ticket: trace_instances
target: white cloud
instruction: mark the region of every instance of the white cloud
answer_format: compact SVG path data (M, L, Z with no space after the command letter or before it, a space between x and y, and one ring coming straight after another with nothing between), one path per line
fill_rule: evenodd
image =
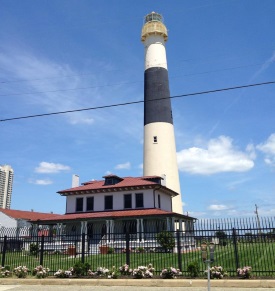
M194 211L189 211L188 213L188 217L189 216L197 218L200 217L204 217L207 213L206 212Z
M28 182L32 184L41 185L48 185L53 184L53 181L47 178L45 179L29 179L29 180Z
M220 211L227 210L231 207L229 207L223 204L213 204L208 206L208 210Z
M122 169L130 169L131 167L131 166L130 162L127 162L123 164L119 164L115 166L115 169L121 170Z
M38 179L31 182L32 183L38 185L49 185L54 183L49 179Z
M69 122L73 125L78 124L88 124L86 125L92 124L94 123L94 119L92 118L83 118L80 116L81 117L76 116L79 114L75 113L74 113L73 117L72 115Z
M265 142L258 145L257 146L256 148L265 154L265 158L264 160L266 164L273 166L275 166L275 133L274 133L269 136L269 137Z
M41 162L38 167L35 168L35 172L40 173L58 173L62 171L66 171L70 170L70 167L68 166L56 163Z
M229 137L221 136L210 140L205 148L192 147L192 148L181 150L177 155L179 170L185 172L196 174L208 175L217 173L226 172L242 172L250 170L255 166L253 161L254 157L253 151L251 146L247 146L246 152L242 152L237 149L233 145L233 140Z

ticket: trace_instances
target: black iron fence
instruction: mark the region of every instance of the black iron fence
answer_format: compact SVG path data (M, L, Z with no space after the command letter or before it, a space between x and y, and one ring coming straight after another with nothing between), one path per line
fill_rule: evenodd
M8 265L11 269L23 265L27 266L30 270L40 265L50 268L52 274L59 269L67 270L79 261L88 265L90 269L95 271L99 267L105 267L110 269L114 267L118 268L126 263L133 268L151 263L156 270L156 274L160 273L163 269L171 266L180 269L185 277L189 277L188 266L195 262L199 265L200 276L204 276L205 266L201 258L201 243L215 243L215 260L212 265L221 266L232 276L236 276L236 269L251 265L254 277L273 277L275 273L275 226L273 217L258 219L241 219L199 220L194 224L193 228L171 231L160 230L156 231L149 230L137 232L134 226L125 228L120 232L107 232L102 225L97 229L94 225L92 229L86 228L84 232L79 231L79 225L72 225L68 228L41 227L35 230L32 228L16 229L0 228L0 263L3 267Z

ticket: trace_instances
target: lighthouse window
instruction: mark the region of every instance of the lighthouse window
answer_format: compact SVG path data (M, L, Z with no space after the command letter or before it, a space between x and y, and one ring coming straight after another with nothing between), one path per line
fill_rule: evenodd
M157 136L155 136L153 137L154 143L157 143Z

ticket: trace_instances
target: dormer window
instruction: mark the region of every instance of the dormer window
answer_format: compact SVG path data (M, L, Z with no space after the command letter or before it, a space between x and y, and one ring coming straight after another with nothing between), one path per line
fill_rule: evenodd
M149 181L154 182L161 185L161 182L162 178L157 176L153 176L151 177L145 177L142 179Z
M122 180L124 180L119 177L115 175L110 175L102 177L105 178L104 186L107 185L114 185L122 181Z

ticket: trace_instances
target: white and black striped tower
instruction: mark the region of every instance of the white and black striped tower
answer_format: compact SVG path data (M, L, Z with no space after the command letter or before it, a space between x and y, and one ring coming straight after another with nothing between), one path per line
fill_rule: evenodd
M145 16L144 26L143 24L141 39L145 47L145 63L144 86L144 148L143 171L144 176L152 176L156 175L161 176L166 175L166 186L180 194L172 199L172 208L174 212L182 214L183 212L176 154L176 150L173 121L171 105L167 65L165 43L168 37L166 25L164 25L162 16L157 13L153 12Z

